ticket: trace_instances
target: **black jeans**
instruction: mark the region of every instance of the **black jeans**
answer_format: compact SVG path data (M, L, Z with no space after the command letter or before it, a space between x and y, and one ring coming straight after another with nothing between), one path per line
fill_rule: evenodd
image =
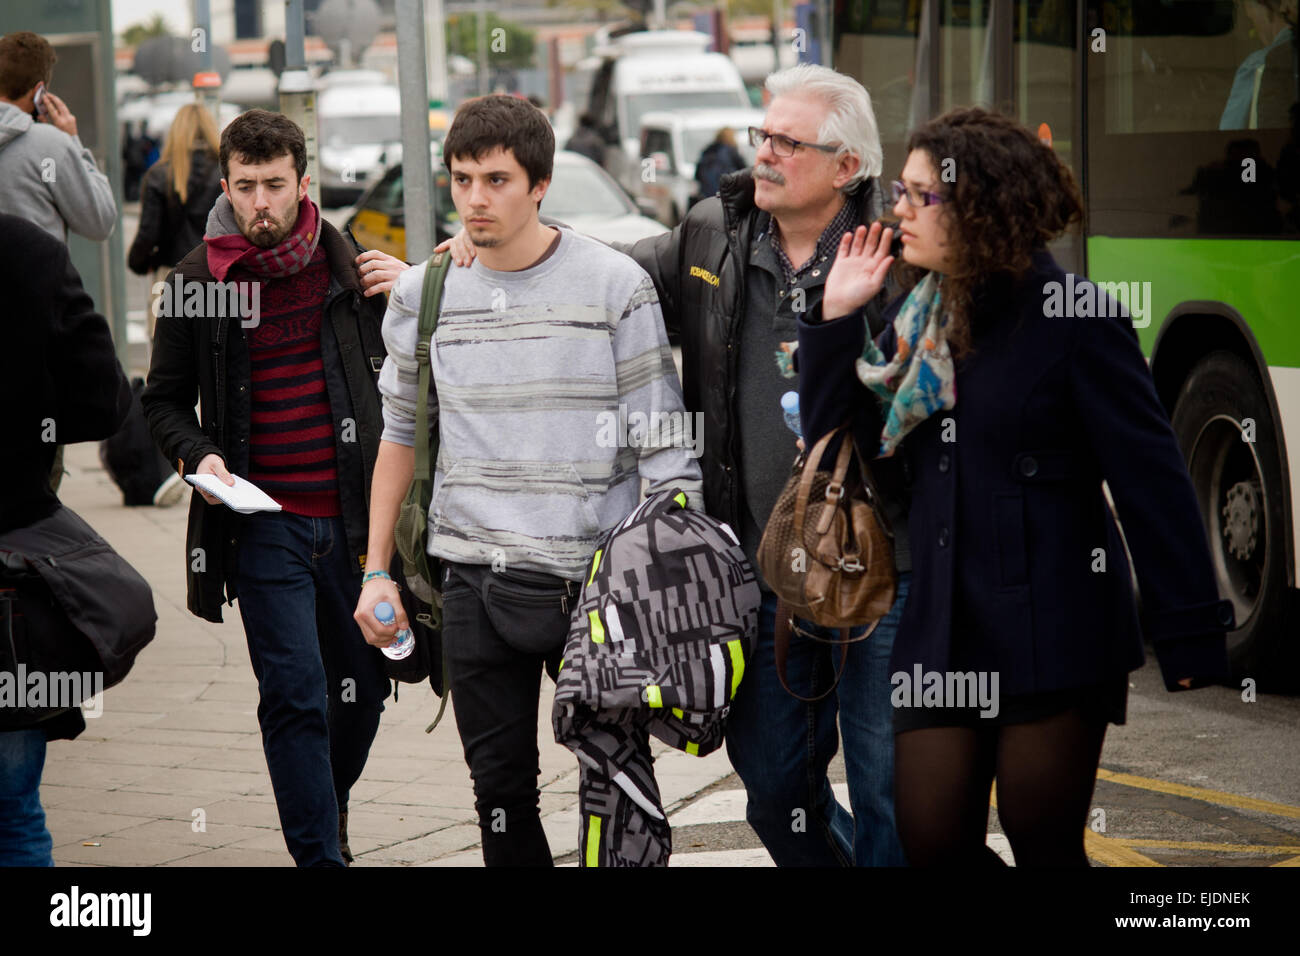
M550 866L554 862L539 817L537 723L540 676L544 666L553 679L557 673L568 628L568 614L577 598L577 585L549 575L530 574L522 581L519 572L496 574L488 566L447 564L443 587L444 642L455 717L473 782L485 866Z

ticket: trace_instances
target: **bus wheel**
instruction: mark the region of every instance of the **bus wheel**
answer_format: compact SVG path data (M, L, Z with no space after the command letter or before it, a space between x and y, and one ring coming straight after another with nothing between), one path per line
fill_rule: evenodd
M1278 439L1264 390L1254 367L1234 352L1216 351L1199 360L1185 380L1175 405L1172 424L1185 459L1208 535L1220 596L1233 602L1238 629L1228 634L1228 652L1234 680L1254 678L1259 685L1288 686L1295 676L1284 657L1295 649L1284 646L1287 590L1284 536L1286 532Z

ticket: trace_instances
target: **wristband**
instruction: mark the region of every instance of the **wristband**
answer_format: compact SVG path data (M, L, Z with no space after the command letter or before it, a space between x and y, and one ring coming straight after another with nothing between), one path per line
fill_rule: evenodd
M387 571L381 570L373 570L366 573L363 578L363 586L371 580L381 578L386 580L393 581L390 575Z

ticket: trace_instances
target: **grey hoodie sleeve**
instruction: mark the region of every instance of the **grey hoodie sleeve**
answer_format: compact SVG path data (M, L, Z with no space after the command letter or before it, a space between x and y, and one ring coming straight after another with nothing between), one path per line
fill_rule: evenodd
M67 136L66 148L56 160L52 179L48 183L56 207L70 230L89 239L97 241L107 239L115 226L117 214L112 187L104 173L100 171L90 150L82 145L78 136Z

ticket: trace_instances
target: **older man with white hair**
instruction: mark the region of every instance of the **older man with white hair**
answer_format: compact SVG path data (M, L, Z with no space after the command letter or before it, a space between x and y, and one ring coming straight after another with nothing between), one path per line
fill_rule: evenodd
M702 468L707 511L734 527L751 562L794 455L793 437L784 424L781 395L796 386L782 371L785 344L796 339L796 318L819 302L842 235L876 219L882 211L882 152L869 94L857 81L822 66L802 65L770 75L765 85L772 96L762 127L749 132L758 150L755 167L724 177L719 196L697 203L674 231L623 248L653 277L669 329L680 334L686 407L704 413ZM893 746L889 656L911 573L900 463L879 461L874 471L895 530L900 586L896 605L868 640L849 649L837 688L816 702L802 702L781 688L774 660L775 595L765 585L758 648L734 701L727 732L728 755L748 790L747 817L778 865L904 865L893 814ZM833 682L840 651L795 632L786 667L790 688L805 698L824 693ZM836 799L826 772L843 735L851 815ZM873 333L879 330L884 292L868 311ZM798 627L824 638L832 635L804 621Z

